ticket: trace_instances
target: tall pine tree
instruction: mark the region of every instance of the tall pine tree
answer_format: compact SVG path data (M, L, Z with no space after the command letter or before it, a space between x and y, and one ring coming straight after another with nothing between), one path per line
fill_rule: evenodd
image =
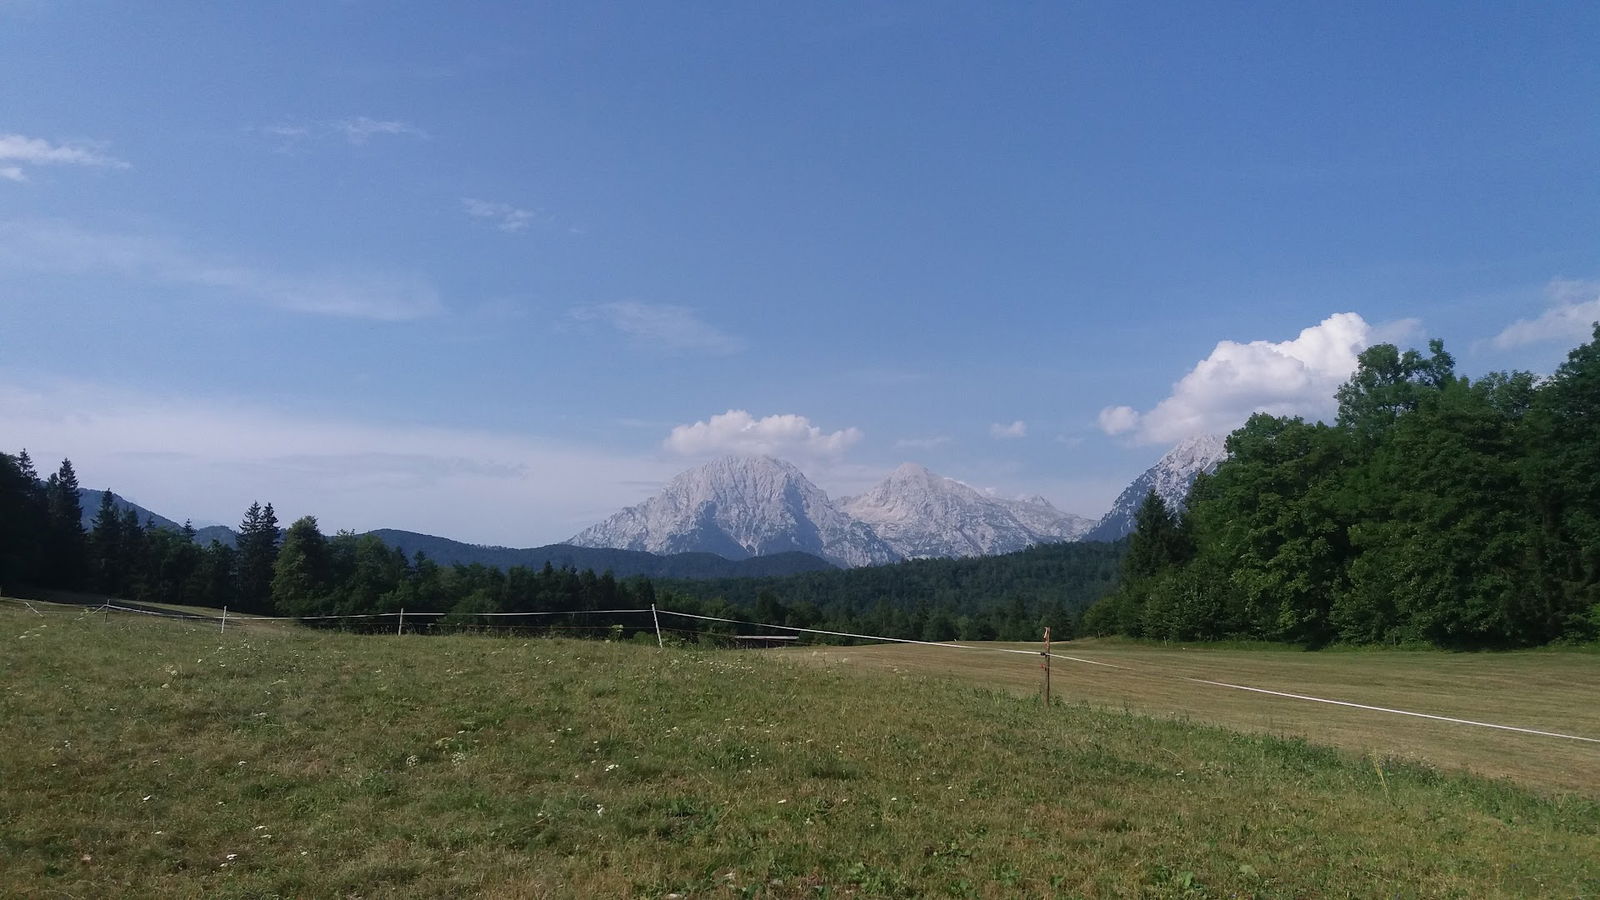
M90 560L90 582L95 590L112 595L120 589L122 577L122 517L115 507L112 492L108 489L101 493L101 501L91 527L89 538Z
M69 459L63 459L59 470L48 479L45 488L45 506L47 518L45 536L46 578L49 586L72 589L82 586L88 573L87 556L87 536L83 527L78 479Z
M270 503L263 507L256 501L247 511L240 528L237 563L238 581L237 599L241 608L249 612L270 613L273 609L271 599L274 568L278 553L278 532L276 515Z

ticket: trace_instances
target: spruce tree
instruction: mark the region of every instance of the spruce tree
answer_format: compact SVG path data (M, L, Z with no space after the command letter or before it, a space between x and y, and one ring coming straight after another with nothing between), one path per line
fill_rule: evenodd
M276 515L270 503L263 507L257 502L251 505L240 528L238 543L238 604L247 611L267 613L272 612L271 593L274 565L278 552L278 536Z
M0 589L37 580L42 549L45 513L35 473L24 451L15 457L0 452Z
M122 569L122 518L115 506L112 492L108 489L101 493L101 501L92 524L89 541L92 586L98 591L109 594L117 592L120 586Z
M45 489L46 529L46 561L48 582L53 586L72 589L82 585L88 572L87 557L87 538L83 525L78 479L69 459L63 459L60 469L47 480Z

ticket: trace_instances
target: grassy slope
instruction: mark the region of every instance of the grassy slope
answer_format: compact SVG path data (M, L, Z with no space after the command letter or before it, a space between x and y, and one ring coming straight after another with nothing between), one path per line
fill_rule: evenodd
M898 678L889 673L798 666L774 653L705 653L590 643L473 638L365 637L266 629L233 631L136 617L102 619L53 610L42 616L0 603L0 866L0 890L32 895L300 896L487 893L532 896L1110 895L1178 896L1589 895L1600 891L1600 810L1592 801L1538 797L1500 783L1365 762L1302 743L1066 705L1044 713L1037 703L944 681Z

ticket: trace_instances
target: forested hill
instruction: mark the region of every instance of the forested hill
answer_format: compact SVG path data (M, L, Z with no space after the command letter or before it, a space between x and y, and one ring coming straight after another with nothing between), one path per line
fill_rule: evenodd
M833 564L807 553L791 552L733 561L711 553L652 554L648 552L558 544L529 548L515 548L467 543L433 535L395 529L378 529L360 534L374 537L390 548L402 551L409 558L420 552L439 565L481 565L506 571L518 566L537 569L548 563L557 569L570 568L578 571L611 572L617 577L726 578L779 575L834 570ZM237 547L238 533L219 525L198 530L195 541L204 547L214 540L228 547Z
M1427 355L1382 343L1361 353L1356 374L1337 392L1338 416L1333 425L1258 414L1227 438L1230 457L1193 487L1186 514L1178 520L1154 494L1140 511L1120 589L1084 617L1087 629L1163 639L1249 638L1301 643L1422 643L1451 648L1511 647L1600 638L1600 324L1592 341L1575 349L1552 377L1495 372L1474 381L1455 375L1453 358L1434 340Z
M1113 589L1126 548L1126 541L1047 544L1004 555L955 559L925 559L886 565L778 577L655 581L661 591L706 601L723 600L765 623L812 624L903 637L1030 640L1038 638L1038 623L1055 624L1058 636L1079 614Z
M802 572L833 571L834 565L807 553L791 552L734 561L709 553L688 553L661 555L640 551L583 547L561 544L522 549L468 544L436 536L392 529L379 529L367 533L410 556L419 551L442 565L479 564L508 571L517 565L536 569L548 563L553 567L600 572L610 571L618 577L640 576L689 579L784 575Z

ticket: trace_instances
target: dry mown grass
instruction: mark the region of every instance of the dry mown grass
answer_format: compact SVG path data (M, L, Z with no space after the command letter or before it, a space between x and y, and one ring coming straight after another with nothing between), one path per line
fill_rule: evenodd
M1037 702L946 681L902 678L876 671L799 666L778 653L693 651L588 642L461 637L401 638L242 628L222 637L209 627L130 616L104 619L0 605L0 782L0 892L30 896L668 896L1528 896L1584 896L1600 891L1600 809L1591 800L1536 795L1505 784L1350 756L1305 743L1067 705L1044 711Z
M1600 654L1589 650L1543 650L1508 653L1454 653L1365 649L1312 652L1279 649L1167 648L1116 641L1079 641L1054 645L1054 652L1127 667L1115 669L1063 660L1053 661L1052 680L1055 695L1067 701L1305 739L1365 754L1371 753L1516 780L1538 790L1582 792L1600 798L1600 744L1558 739L1276 697L1184 681L1188 677L1600 739ZM878 669L913 677L948 676L1018 692L1037 693L1042 679L1037 657L904 645L813 648L796 652L795 658L812 662ZM1038 645L994 643L973 645L1038 650Z

